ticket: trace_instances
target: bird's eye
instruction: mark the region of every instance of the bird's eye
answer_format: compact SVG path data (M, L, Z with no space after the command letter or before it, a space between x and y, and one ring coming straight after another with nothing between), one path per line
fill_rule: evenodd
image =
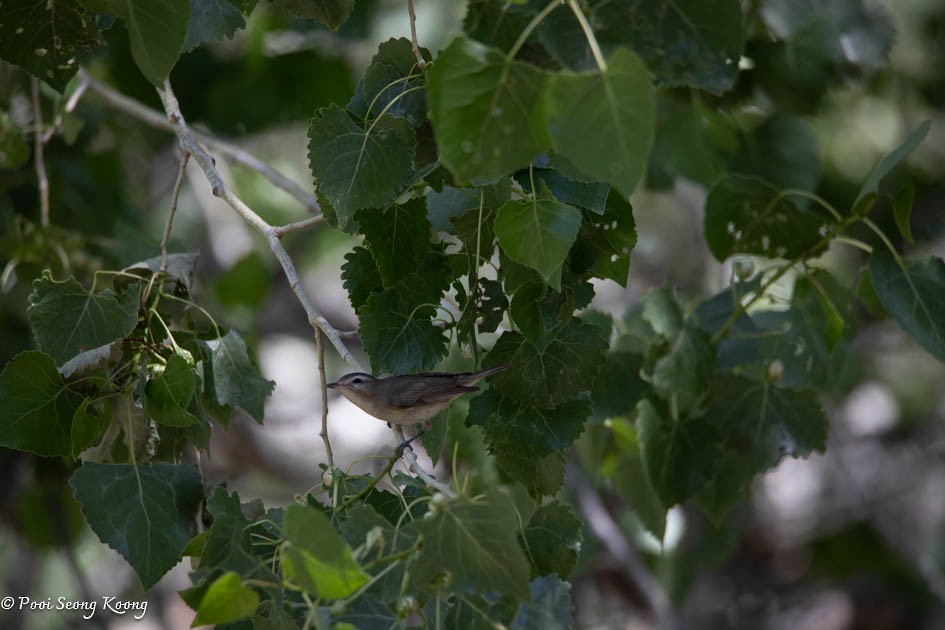
M354 378L351 383L358 384L362 383L362 379L360 378Z

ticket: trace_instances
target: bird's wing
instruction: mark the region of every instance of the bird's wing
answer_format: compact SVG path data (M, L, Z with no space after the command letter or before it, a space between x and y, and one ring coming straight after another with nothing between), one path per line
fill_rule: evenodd
M396 407L411 407L423 403L432 404L449 401L465 393L479 391L479 387L469 387L457 383L455 375L446 373L434 373L426 375L425 380L406 383L402 386L396 388L396 393L392 396L391 404Z

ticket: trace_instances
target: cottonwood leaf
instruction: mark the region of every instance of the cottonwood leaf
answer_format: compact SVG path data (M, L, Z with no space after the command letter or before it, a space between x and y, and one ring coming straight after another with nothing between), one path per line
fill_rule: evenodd
M265 399L271 394L275 386L275 382L263 378L250 360L245 343L240 334L231 329L224 337L204 342L210 351L210 383L217 402L226 405L242 406L257 422L262 423Z
M945 361L945 321L942 316L945 311L945 261L939 258L931 257L912 262L898 261L886 253L876 252L870 258L869 268L874 290L884 308L902 328L931 354L941 361Z
M370 296L383 290L383 283L379 269L371 252L364 247L358 246L345 255L345 263L341 266L342 272L343 286L348 293L350 303L356 312L367 302Z
M892 202L895 222L900 233L907 242L911 244L914 243L911 226L911 215L915 193L915 189L913 185L909 184L899 189L894 197Z
M169 426L184 427L198 423L199 419L187 410L193 397L196 381L194 371L182 356L175 354L168 359L164 372L148 382L145 391L145 405L147 414L158 422Z
M346 21L355 3L355 0L274 0L276 5L297 17L307 19L313 19L327 26L335 32Z
M581 224L581 229L570 254L570 267L575 273L585 274L589 272L595 277L612 280L625 287L628 279L630 255L636 245L637 235L631 206L619 192L611 191L607 199L606 209L602 216L587 214Z
M638 403L636 409L637 416L636 420L644 468L648 478L663 505L668 507L681 502L700 491L715 474L718 465L720 437L715 426L699 417L672 417L667 409L646 397Z
M231 623L250 616L256 611L260 601L260 596L255 590L245 585L238 574L233 572L227 572L212 582L200 602L193 624L193 626Z
M245 22L242 15L237 7L227 0L191 0L191 12L188 25L187 36L182 48L182 52L189 52L201 44L212 39L220 41L224 38L232 39L236 31L245 27Z
M384 372L394 374L413 373L431 369L441 357L446 354L447 340L442 330L433 325L431 320L435 313L433 305L413 307L394 291L372 295L359 312L360 332L365 349L371 357L372 367L375 373Z
M709 334L689 320L665 349L657 348L655 357L648 357L648 365L644 367L643 376L653 387L660 396L667 400L674 400L682 410L687 411L696 407L707 394L715 363L715 350Z
M75 411L72 421L71 432L72 456L77 458L84 451L101 437L105 427L101 417L88 408L92 399L85 398Z
M364 242L374 258L385 288L390 287L411 272L415 271L431 249L432 228L426 217L426 207L423 199L414 199L405 204L395 204L384 210L366 210L358 213L358 223L365 238Z
M367 581L370 576L363 570L355 559L351 548L334 529L328 519L320 512L311 507L294 504L286 508L285 517L286 546L284 550L283 570L287 578L299 585L313 597L325 599L338 599L347 597Z
M521 603L515 618L511 626L512 630L570 630L572 626L572 606L570 592L571 585L557 576L550 575L536 578L530 583L531 601Z
M545 121L543 92L547 75L542 71L526 63L511 60L501 51L464 37L458 37L438 57L428 73L427 83L430 111L440 158L460 182L490 178L506 174L527 164L549 147L550 142Z
M72 421L80 406L78 396L70 393L58 371L52 358L39 351L27 351L17 355L6 364L0 377L0 445L45 456L72 455Z
M141 283L135 283L118 296L108 288L100 293L93 293L86 290L72 278L59 282L53 280L48 271L33 282L33 290L29 297L28 318L39 348L55 359L58 364L62 364L83 351L99 347L129 335L137 325Z
M926 136L931 126L931 120L926 120L913 130L905 141L883 156L867 177L862 186L853 205L854 213L858 212L871 199L871 195L878 193L880 183L896 166L904 160L919 146Z
M754 476L777 465L785 456L806 457L815 451L824 452L829 423L813 391L780 388L763 381L754 381L728 374L720 374L713 383L711 399L704 420L714 425L724 437L724 452L714 477L699 497L699 502L717 522L746 494Z
M508 256L521 264L536 270L552 288L559 291L562 266L581 226L581 212L572 206L549 199L534 197L526 201L509 201L498 209L494 225L499 244Z
M21 67L34 76L44 81L61 93L65 90L67 83L77 72L80 65L88 59L93 48L103 43L94 19L76 0L58 0L40 3L35 0L6 0L0 6L0 58Z
M478 426L482 428L486 444L499 455L515 455L517 451L530 458L539 458L556 451L564 451L579 437L583 430L585 421L591 412L590 402L585 399L570 400L550 408L538 408L520 404L515 400L502 394L493 388L471 400L466 426Z
M501 336L483 362L484 368L507 363L511 368L492 377L492 384L504 394L524 405L544 408L553 407L570 399L576 394L590 389L599 370L606 360L607 342L601 337L601 328L573 319L556 332L543 348L516 332L508 331Z
M646 529L658 540L662 541L665 533L667 510L651 484L645 469L638 429L626 419L616 418L610 423L613 446L602 458L601 473L612 482L614 488L624 499Z
M346 111L333 105L319 110L311 122L308 134L309 161L318 189L329 201L335 211L340 228L345 229L356 211L363 208L384 206L394 201L408 186L414 174L413 162L416 139L406 120L387 114L367 123L365 129L354 122Z
M822 213L800 206L765 181L752 176L730 175L720 180L712 187L706 200L705 237L713 256L720 262L737 253L753 254L761 256L793 259L801 256L812 257L824 250L827 244L825 237L834 222Z
M552 76L545 94L548 126L555 150L578 168L582 174L593 180L609 182L627 197L634 191L645 169L653 138L655 110L655 95L647 69L634 53L624 48L617 48L607 61L607 68L598 72L577 74L562 71Z
M495 492L485 497L474 501L465 497L460 497L444 504L433 518L413 521L408 527L423 536L424 541L418 557L414 562L411 577L418 589L424 587L441 572L445 570L452 573L452 590L459 593L482 591L495 591L508 594L524 600L531 599L528 584L529 566L515 535L519 526L513 506L508 498Z
M609 184L601 182L588 182L571 179L555 169L545 168L535 168L527 170L522 170L515 174L515 179L522 187L525 192L531 194L539 194L541 187L538 183L542 184L550 191L554 198L562 202L588 209L596 214L604 214L610 188ZM532 189L532 178L536 182L537 192Z
M177 563L189 539L197 508L203 497L201 477L192 467L161 462L147 465L114 464L110 465L86 462L73 473L70 483L91 528L102 541L122 555L135 570L144 588L148 589Z
M644 61L659 83L671 85L686 85L719 94L731 89L738 74L738 62L741 56L744 36L743 19L738 0L717 0L710 2L703 0L658 0L647 2L636 0L615 0L598 4L590 16L598 40L605 49L629 45Z
M741 174L758 176L778 188L816 191L819 181L819 165L817 140L813 131L803 118L775 113L740 137L740 150L733 163L732 170Z
M90 10L123 19L127 28L134 60L144 76L155 86L161 88L178 59L187 36L191 6L189 0L81 0L83 5Z
M532 577L555 574L562 579L566 579L573 569L577 561L582 538L581 532L583 524L568 505L554 499L539 506L532 514L528 523L519 535L519 541L531 566Z
M397 117L406 117L413 127L418 127L427 121L427 111L423 72L417 68L417 61L410 40L403 38L393 38L380 44L376 53L358 85L354 96L348 104L347 109L363 119L373 118L385 112ZM421 53L428 62L431 58L429 51L421 48Z

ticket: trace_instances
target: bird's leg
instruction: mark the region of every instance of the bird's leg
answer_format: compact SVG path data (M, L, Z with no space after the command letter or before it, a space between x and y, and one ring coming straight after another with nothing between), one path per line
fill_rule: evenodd
M426 433L426 427L422 425L420 429L414 436L409 439L407 439L398 446L395 451L398 458L403 456L404 451L410 444L412 442Z

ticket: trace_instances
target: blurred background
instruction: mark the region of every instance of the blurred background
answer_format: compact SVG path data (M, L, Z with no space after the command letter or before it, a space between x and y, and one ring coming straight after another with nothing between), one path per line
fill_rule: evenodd
M674 507L664 541L652 540L618 498L607 505L660 585L676 604L682 628L847 629L944 628L945 620L945 368L895 327L863 310L855 346L833 376L828 453L790 461L757 480L750 499L717 528L696 507ZM855 68L822 94L791 88L786 96L756 66L769 51L771 34L749 32L740 82L730 99L708 104L745 123L792 100L791 112L807 121L815 143L815 191L837 207L847 207L874 163L925 118L934 120L930 135L897 177L916 182L912 254L945 256L945 7L939 0L889 0L866 5L890 24L889 41L847 41L847 62ZM269 505L283 505L320 482L323 452L316 354L309 323L264 241L211 193L203 174L190 165L172 235L172 251L199 251L197 295L219 321L247 332L263 375L278 384L266 408L265 426L237 414L226 431L215 429L204 471L209 478ZM359 0L348 22L337 32L288 18L261 3L234 39L205 45L183 56L170 78L190 124L232 141L310 190L306 142L307 121L318 107L347 103L380 41L409 35L408 16L401 0ZM55 225L82 235L63 239L62 252L70 267L87 273L104 266L129 264L156 255L178 167L177 143L171 135L105 105L99 95L87 93L47 152ZM117 593L151 602L145 619L99 618L111 628L186 628L194 617L175 592L190 585L184 562L145 596L130 568L88 530L61 480L70 473L64 463L0 449L0 591L33 594L35 599ZM601 281L591 308L621 317L651 287L667 283L686 299L708 296L727 284L731 269L713 262L701 232L706 187L700 176L664 178L655 164L647 183L632 198L639 237L627 289ZM42 266L27 244L38 201L30 165L0 169L0 267L0 365L31 345L25 310L31 282ZM581 628L650 628L641 589L585 526L581 562L572 579L575 626ZM357 320L341 284L340 269L355 240L321 224L284 239L318 308L340 330L357 330ZM379 471L396 442L390 430L340 397L331 397L330 432L337 466L356 472ZM115 27L89 67L113 89L159 111L157 95L131 61L125 28ZM271 224L304 219L305 208L254 172L220 159L216 163L238 194ZM461 30L465 3L456 0L415 0L420 44L435 52ZM12 118L23 128L30 126L29 82L22 71L0 62L0 99ZM449 427L462 437L465 462L487 457L477 432L464 427L465 403L454 406ZM854 283L863 259L855 248L837 246L824 259L839 278ZM60 616L35 615L1 618L5 628L67 628ZM328 379L348 371L328 349ZM893 226L890 209L878 208L877 223ZM856 56L889 45L869 64ZM744 2L746 15L765 3Z

